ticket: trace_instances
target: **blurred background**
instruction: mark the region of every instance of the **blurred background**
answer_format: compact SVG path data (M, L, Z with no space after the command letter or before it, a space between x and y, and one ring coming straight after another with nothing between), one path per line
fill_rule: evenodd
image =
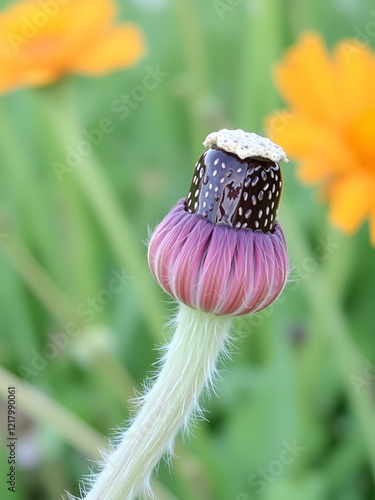
M16 386L17 428L17 492L8 492L5 483L9 451L3 442L0 450L1 498L57 500L67 490L78 495L78 480L98 456L97 448L130 414L129 398L136 396L158 357L156 346L163 345L170 332L164 325L176 308L169 298L157 287L147 267L146 244L149 232L188 190L194 165L203 150L202 143L208 133L225 127L265 133L264 117L283 106L271 76L274 65L302 31L313 29L321 34L330 48L339 38L361 36L375 15L374 4L368 0L208 0L119 0L119 21L132 21L144 30L148 53L132 68L95 79L70 75L48 86L15 90L0 97L0 267L1 335L0 339L1 425L6 436L7 386ZM207 419L194 426L191 438L179 438L173 468L162 462L155 488L158 500L374 500L375 436L374 251L369 242L367 224L353 238L344 237L327 224L327 207L319 201L315 191L298 183L293 162L283 166L284 188L279 217L287 239L293 275L278 303L255 316L236 320L231 360L221 363L216 395L202 400ZM87 9L96 9L95 1L90 1ZM16 2L1 1L2 8Z

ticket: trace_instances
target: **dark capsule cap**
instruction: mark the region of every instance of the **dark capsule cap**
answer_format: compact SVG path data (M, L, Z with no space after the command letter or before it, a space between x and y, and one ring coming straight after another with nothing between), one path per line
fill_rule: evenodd
M266 158L257 156L241 159L235 154L226 151L214 145L203 153L196 165L190 189L187 198L186 209L189 213L196 214L214 225L222 225L238 229L258 230L265 233L273 230L276 218L282 187L282 174L278 163Z

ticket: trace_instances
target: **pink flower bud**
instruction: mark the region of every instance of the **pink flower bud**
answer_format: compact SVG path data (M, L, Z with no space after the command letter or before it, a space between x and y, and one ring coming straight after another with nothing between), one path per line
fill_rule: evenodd
M150 241L148 257L151 270L155 278L164 290L176 299L191 307L219 315L237 316L259 311L271 304L279 296L285 285L289 268L285 238L276 217L282 186L282 178L278 161L287 160L283 150L268 140L241 130L231 131L224 130L209 135L204 144L211 147L205 151L196 165L190 190L187 199L181 199L157 227Z

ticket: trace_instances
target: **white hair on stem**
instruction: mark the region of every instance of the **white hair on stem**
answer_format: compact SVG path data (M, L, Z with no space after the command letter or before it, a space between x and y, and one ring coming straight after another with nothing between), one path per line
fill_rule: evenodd
M130 426L119 434L117 443L104 459L100 473L89 478L87 485L82 487L82 498L86 500L132 500L141 495L152 495L150 480L153 470L165 453L172 454L174 440L180 428L187 432L191 417L200 414L198 399L205 385L212 389L216 371L217 361L220 355L225 352L225 345L229 337L232 318L199 311L181 304L175 321L175 330L171 341L166 347L162 357L160 371L152 386L141 398L141 408ZM71 500L76 498L69 494Z

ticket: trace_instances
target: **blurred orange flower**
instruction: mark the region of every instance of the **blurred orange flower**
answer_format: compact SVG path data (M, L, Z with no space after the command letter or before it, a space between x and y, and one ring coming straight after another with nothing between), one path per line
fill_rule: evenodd
M141 30L133 24L114 24L116 9L113 0L29 0L16 3L0 13L0 94L21 86L41 86L52 82L67 73L76 73L94 76L134 65L145 54L145 43Z
M352 234L367 218L369 219L371 243L375 247L375 93L374 89L375 73L375 55L368 47L360 46L357 40L343 40L335 46L332 56L328 53L324 42L318 34L306 33L286 55L276 69L276 81L279 89L289 106L289 118L276 128L275 119L280 117L277 112L268 118L268 129L272 138L300 163L298 173L301 181L308 184L319 183L321 193L330 203L329 216L331 223L347 234Z

